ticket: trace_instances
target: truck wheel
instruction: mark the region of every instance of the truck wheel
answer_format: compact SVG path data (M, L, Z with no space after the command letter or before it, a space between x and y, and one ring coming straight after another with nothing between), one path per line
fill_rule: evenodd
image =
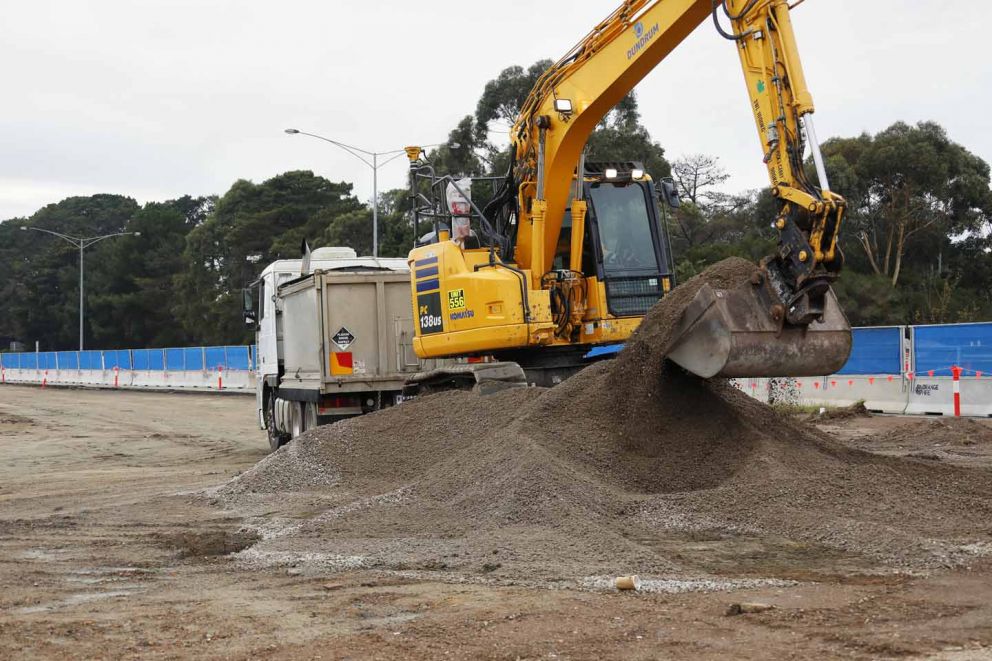
M317 405L313 402L307 402L304 406L303 411L304 415L303 423L304 431L309 431L316 428L318 425Z
M281 446L287 443L290 439L288 435L282 432L278 431L275 421L275 410L276 396L270 393L266 410L266 425L267 435L271 451L275 451Z
M292 438L296 438L302 434L304 430L304 421L303 417L302 402L293 401L289 402L291 419L291 434Z

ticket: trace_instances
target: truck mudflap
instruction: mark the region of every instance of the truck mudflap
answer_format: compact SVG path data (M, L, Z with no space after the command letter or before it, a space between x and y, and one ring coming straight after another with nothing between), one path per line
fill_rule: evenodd
M412 375L407 381L403 390L403 398L407 399L440 391L457 389L464 390L474 390L482 395L512 387L528 387L526 376L520 365L514 362L484 362L482 363L454 363Z
M789 325L773 319L756 286L746 283L736 288L723 290L704 285L686 308L667 357L687 370L703 378L718 377L738 378L747 377L820 376L835 373L844 366L851 351L852 339L850 326L831 289L826 290L822 315L807 325Z

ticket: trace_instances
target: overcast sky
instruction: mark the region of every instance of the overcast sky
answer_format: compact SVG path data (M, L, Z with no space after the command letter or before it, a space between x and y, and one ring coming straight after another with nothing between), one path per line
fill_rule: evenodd
M611 10L615 2L506 0L501 3L308 0L257 1L253 0L35 0L5 3L0 58L4 63L5 102L0 107L0 219L24 215L67 196L105 192L131 195L141 202L224 192L238 177L259 181L290 169L310 169L331 179L352 181L362 200L371 197L371 172L350 156L312 138L284 135L283 128L295 127L378 152L442 140L461 117L472 112L485 83L507 66L560 56ZM878 131L897 121L937 120L955 141L992 162L992 45L987 33L992 20L992 3L960 0L808 0L793 15L822 138ZM735 51L707 22L637 87L643 122L672 158L694 151L718 156L732 176L725 187L733 191L765 185L765 173ZM381 189L404 185L405 159L400 158L380 170Z

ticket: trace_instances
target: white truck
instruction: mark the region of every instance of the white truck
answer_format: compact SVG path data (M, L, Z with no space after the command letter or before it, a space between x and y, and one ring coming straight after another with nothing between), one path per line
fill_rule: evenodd
M402 400L403 385L409 377L432 367L431 361L421 361L414 352L409 270L405 259L360 257L350 248L318 248L310 254L309 267L303 272L303 260L279 260L266 267L257 281L245 292L244 311L247 322L255 325L258 349L256 397L260 427L266 430L272 450L315 426L391 406Z

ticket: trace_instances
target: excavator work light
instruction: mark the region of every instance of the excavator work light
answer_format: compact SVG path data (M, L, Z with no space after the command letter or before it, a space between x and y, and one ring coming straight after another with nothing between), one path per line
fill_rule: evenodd
M610 179L615 179L618 177L618 173L617 169L613 168L607 168L604 172L605 178Z
M635 168L631 170L631 175L632 179L637 180L641 180L644 176L644 170Z
M570 99L554 99L554 107L557 112L563 115L569 115L573 113L572 103Z

